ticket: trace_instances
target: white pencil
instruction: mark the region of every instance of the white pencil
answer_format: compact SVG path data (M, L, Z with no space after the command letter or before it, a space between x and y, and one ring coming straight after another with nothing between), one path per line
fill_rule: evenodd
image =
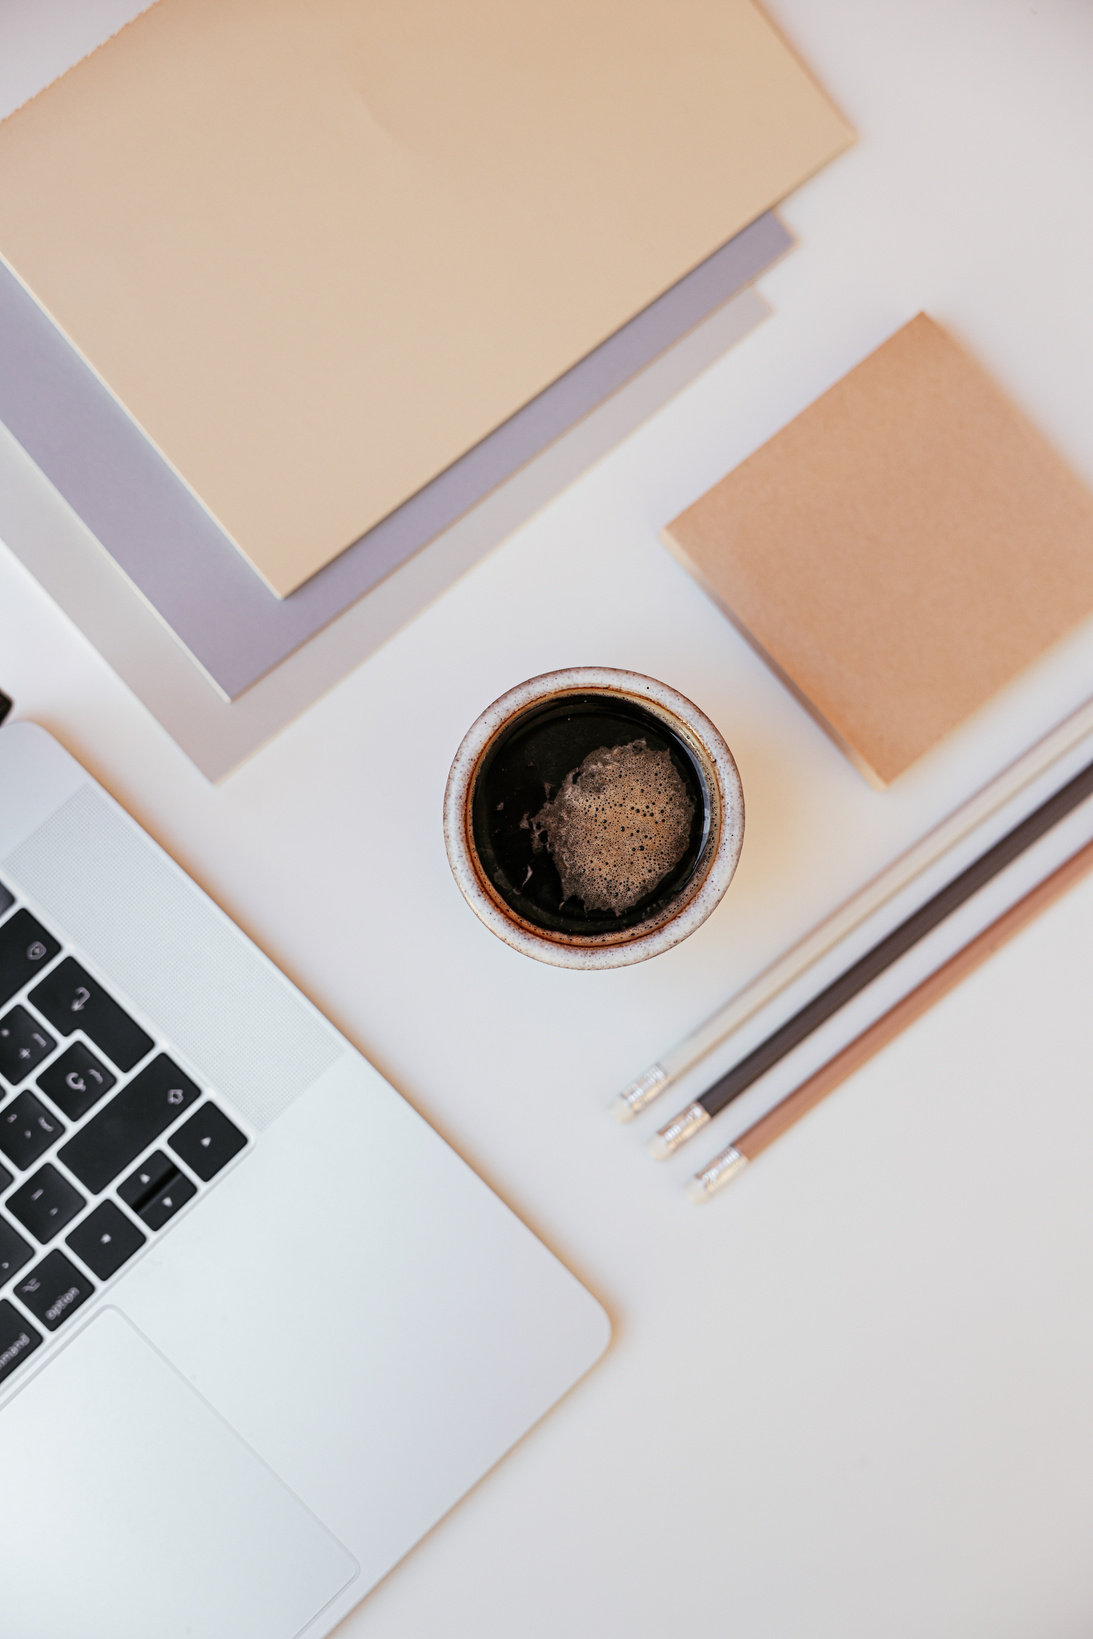
M693 1203L701 1204L729 1184L752 1161L816 1105L1019 932L1093 870L1093 842L1089 842L1012 906L903 998L735 1139L688 1182L685 1192Z
M860 890L761 973L613 1099L609 1109L617 1120L625 1123L644 1110L763 1007L917 877L991 818L997 811L1076 748L1093 730L1093 699L1082 706Z

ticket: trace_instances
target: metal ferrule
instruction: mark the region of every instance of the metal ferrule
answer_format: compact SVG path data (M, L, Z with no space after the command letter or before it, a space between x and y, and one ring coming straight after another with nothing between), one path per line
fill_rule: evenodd
M611 1114L621 1123L627 1122L653 1102L668 1085L671 1078L659 1063L651 1068L617 1095L610 1105Z
M699 1103L693 1103L663 1128L648 1142L647 1151L655 1159L663 1159L671 1155L710 1121L711 1117Z
M691 1201L697 1204L704 1202L723 1188L748 1165L747 1158L731 1146L713 1159L704 1169L690 1180L686 1187L686 1194Z

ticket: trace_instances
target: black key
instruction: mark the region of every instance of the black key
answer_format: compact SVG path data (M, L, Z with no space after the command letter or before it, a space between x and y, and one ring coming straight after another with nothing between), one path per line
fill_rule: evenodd
M0 1005L4 1004L58 954L60 946L25 909L20 909L0 928Z
M100 1193L127 1164L174 1121L181 1112L200 1097L200 1089L163 1054L159 1055L86 1123L58 1152L65 1165L94 1194Z
M188 1201L196 1194L196 1187L165 1154L157 1151L147 1158L140 1168L118 1186L118 1194L151 1229L158 1230Z
M0 1110L0 1150L21 1170L28 1170L64 1131L64 1124L31 1091L25 1091Z
M6 1168L0 1165L0 1194L13 1182L13 1174L9 1173Z
M14 1086L22 1082L53 1049L57 1044L24 1007L17 1006L0 1020L0 1077Z
M117 1193L126 1204L139 1213L140 1209L178 1170L173 1161L160 1151L154 1151L139 1168L118 1186Z
M146 1237L112 1201L103 1201L66 1239L66 1243L100 1280L107 1280L145 1243Z
M54 1331L94 1293L94 1285L88 1278L80 1274L68 1258L58 1250L53 1250L26 1276L15 1286L15 1294L50 1331Z
M2 1285L34 1256L33 1248L17 1233L12 1225L4 1218L0 1216L0 1285Z
M214 1104L206 1103L176 1131L168 1141L169 1147L184 1160L202 1181L208 1181L232 1159L246 1144L247 1138Z
M5 1204L9 1212L42 1244L47 1244L84 1207L84 1199L51 1163L47 1163L8 1198Z
M116 1077L102 1064L84 1043L76 1041L38 1078L38 1086L70 1120L76 1121L116 1084Z
M70 1035L79 1027L122 1071L129 1071L147 1055L153 1045L152 1038L131 1019L113 998L73 958L67 958L30 994L33 1003L64 1037Z
M196 1186L175 1167L171 1175L137 1210L143 1222L153 1230L160 1230L196 1193Z
M32 1351L39 1346L42 1340L41 1335L6 1299L0 1302L0 1383L12 1373Z
M0 917L11 907L14 902L14 897L2 882L0 882Z

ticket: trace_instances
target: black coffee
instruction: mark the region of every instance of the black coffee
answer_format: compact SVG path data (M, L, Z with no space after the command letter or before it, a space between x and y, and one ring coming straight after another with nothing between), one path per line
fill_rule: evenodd
M541 929L571 935L626 931L668 907L690 879L703 852L708 832L708 803L703 776L686 746L659 717L614 695L572 695L532 708L502 732L482 763L471 800L474 843L483 868L503 901L521 918Z

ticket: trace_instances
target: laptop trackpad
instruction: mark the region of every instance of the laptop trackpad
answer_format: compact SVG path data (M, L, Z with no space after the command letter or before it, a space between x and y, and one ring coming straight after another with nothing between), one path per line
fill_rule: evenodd
M0 1533L6 1566L0 1589L0 1633L13 1639L54 1639L63 1634L88 1639L182 1639L239 1639L242 1634L261 1634L264 1639L292 1639L357 1573L356 1563L289 1489L284 1486L120 1313L107 1308L0 1414Z

